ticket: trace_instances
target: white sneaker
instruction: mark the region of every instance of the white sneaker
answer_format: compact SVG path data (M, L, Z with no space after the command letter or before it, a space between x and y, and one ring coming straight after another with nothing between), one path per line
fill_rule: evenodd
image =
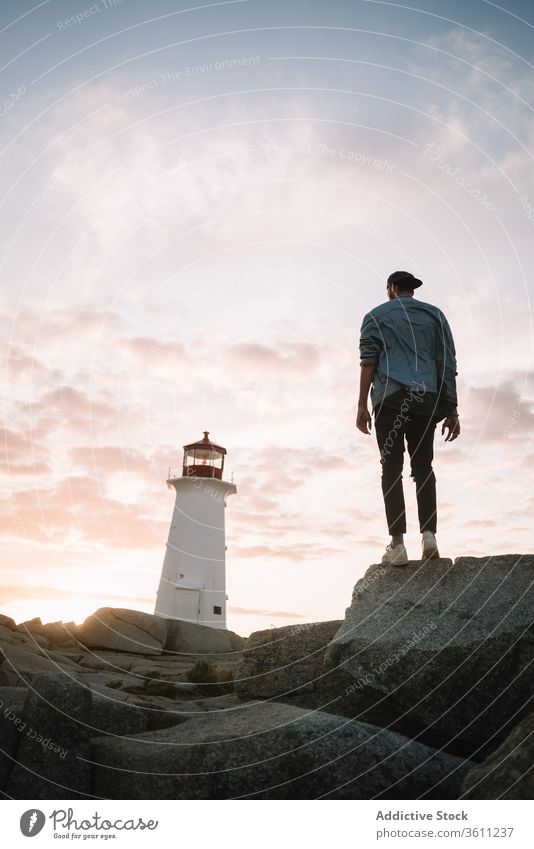
M393 546L390 542L386 547L386 549L382 557L382 564L387 565L393 565L400 566L408 563L408 558L406 549L404 544L400 544Z
M440 557L435 535L433 532L427 530L422 533L422 560L435 559Z

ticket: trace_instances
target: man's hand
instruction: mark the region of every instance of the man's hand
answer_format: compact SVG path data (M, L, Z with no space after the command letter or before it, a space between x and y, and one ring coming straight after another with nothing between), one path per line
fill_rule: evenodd
M371 416L367 408L367 406L363 407L358 406L357 413L356 422L356 426L358 430L367 435L369 435L371 431Z
M447 436L445 437L445 441L453 441L459 436L461 431L460 426L459 418L456 416L450 416L445 419L442 426L442 436L445 432L445 429L447 429Z

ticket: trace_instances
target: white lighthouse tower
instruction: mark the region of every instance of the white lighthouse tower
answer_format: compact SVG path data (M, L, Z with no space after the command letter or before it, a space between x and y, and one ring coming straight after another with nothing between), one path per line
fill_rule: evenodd
M222 479L226 449L209 441L209 432L205 430L203 440L185 446L182 473L179 477L170 470L166 485L175 489L176 497L156 602L155 614L163 617L184 620L216 628L226 628L225 521L226 497L236 492L235 484Z

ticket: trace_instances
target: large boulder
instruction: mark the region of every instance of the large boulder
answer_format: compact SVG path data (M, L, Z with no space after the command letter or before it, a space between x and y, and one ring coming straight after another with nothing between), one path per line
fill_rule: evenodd
M21 642L20 638L15 631L1 624L0 621L0 645L6 644L15 644Z
M40 633L53 645L59 647L78 647L77 639L72 635L77 632L77 627L73 627L73 623L66 624L60 621L44 624Z
M17 626L17 630L27 630L35 627L40 628L44 627L42 621L40 617L35 617L30 620L26 620Z
M7 643L10 644L15 644L21 641L20 636L17 632L17 626L13 619L7 616L0 614L0 645Z
M93 615L89 616L77 630L77 636L82 645L90 648L107 649L117 652L124 652L147 655L160 655L166 643L168 628L168 620L144 612L126 609L110 608L100 608Z
M169 653L191 654L193 661L201 658L205 654L237 652L241 651L246 640L230 630L219 629L179 620L170 620L165 620L168 625L168 632L164 652Z
M7 794L14 799L36 799L83 798L91 794L90 738L95 732L90 728L92 697L89 691L73 682L66 675L42 674L36 677L26 700L22 717L25 726L19 740L16 763L12 766L7 785Z
M100 734L115 735L120 737L139 734L147 730L147 713L144 707L134 703L129 703L117 697L117 693L109 687L106 693L103 687L99 694L92 689L92 696L91 715L88 719L88 727L94 735Z
M143 734L128 740L98 739L94 741L92 758L95 772L94 794L102 799L222 799L239 798L276 799L368 799L372 798L405 799L427 798L448 799L457 797L462 779L470 765L461 759L431 749L392 732L320 712L313 712L280 703L242 703L189 720L172 728Z
M63 664L32 649L19 645L1 644L0 649L0 686L28 686L36 675L43 672L58 672L63 670Z
M185 702L141 695L137 696L122 691L91 683L90 687L93 697L92 723L99 733L124 737L141 733L147 730L153 730L173 726L185 721L206 709L202 703L191 701Z
M38 650L40 648L50 649L50 643L43 633L43 625L31 622L19 625L14 633L20 643L25 645L30 648Z
M277 699L297 705L313 707L319 707L319 681L324 672L324 651L343 622L336 620L323 622L294 625L254 632L248 639L241 663L237 668L234 679L235 691L241 699Z
M82 656L78 662L79 666L85 669L104 670L112 672L128 671L136 663L140 663L140 658L138 654L131 654L102 650L89 650Z
M25 725L22 716L28 689L21 687L0 687L0 791L5 788L12 765L16 760L16 754L20 736L25 730Z
M25 690L21 693L14 688L0 688L0 702L5 692L6 714L0 732L14 761L7 782L6 794L16 799L88 798L92 796L91 740L97 736L127 745L140 734L150 729L165 728L187 720L204 709L199 705L166 700L166 707L151 701L149 697L139 698L108 687L91 684L79 678L55 674L41 674L36 677L30 691Z
M322 680L323 704L334 712L395 729L437 747L480 760L497 746L516 722L527 713L534 691L534 677L530 668L534 645L532 626L534 616L534 555L501 555L478 558L462 557L452 560L411 561L406 567L374 565L356 585L344 622L326 653L328 672Z
M532 713L515 727L506 739L485 761L468 772L462 787L462 798L495 800L499 799L526 800L531 801L534 797L534 715Z
M31 644L37 647L50 648L50 641L45 637L43 623L39 617L35 617L34 619L26 621L17 626L17 632Z

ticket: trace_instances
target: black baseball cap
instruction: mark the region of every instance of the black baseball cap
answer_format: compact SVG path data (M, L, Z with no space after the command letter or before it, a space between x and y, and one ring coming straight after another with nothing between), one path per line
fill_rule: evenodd
M393 285L405 280L414 289L419 287L423 284L422 280L415 277L412 273L405 271L396 271L389 275L387 282L388 285Z

